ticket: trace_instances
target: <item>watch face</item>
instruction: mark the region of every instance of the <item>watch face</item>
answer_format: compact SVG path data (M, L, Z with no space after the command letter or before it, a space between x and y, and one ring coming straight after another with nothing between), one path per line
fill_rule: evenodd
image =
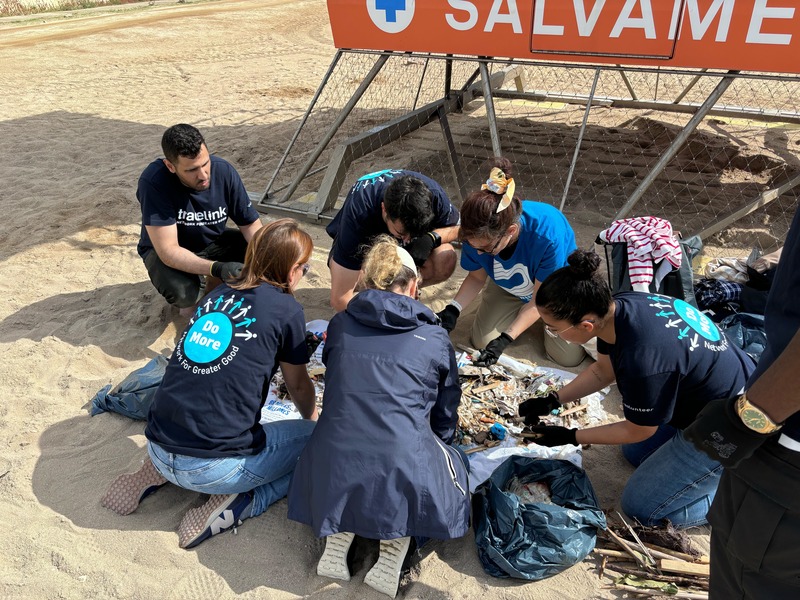
M766 418L760 411L749 408L745 408L740 415L742 421L747 427L756 431L761 431L768 428L768 423Z

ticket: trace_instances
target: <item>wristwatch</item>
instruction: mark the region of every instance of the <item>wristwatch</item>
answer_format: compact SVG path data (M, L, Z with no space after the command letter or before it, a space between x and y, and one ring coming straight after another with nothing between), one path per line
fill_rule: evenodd
M776 432L782 427L783 423L775 423L765 412L748 401L744 393L736 400L736 411L744 425L755 432L763 434L768 434Z

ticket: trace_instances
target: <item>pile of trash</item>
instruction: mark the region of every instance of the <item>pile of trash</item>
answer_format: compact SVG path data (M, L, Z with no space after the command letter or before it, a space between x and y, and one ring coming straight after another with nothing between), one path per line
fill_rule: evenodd
M473 360L477 353L466 347L458 356L459 376L462 393L462 400L458 411L459 421L458 444L469 447L467 453L477 452L497 446L509 436L518 439L518 444L524 445L534 440L534 434L526 433L523 420L518 414L519 404L530 398L543 397L561 388L571 380L572 375L521 362L503 355L498 363L489 367L474 366ZM567 404L540 419L541 424L582 428L603 423L607 416L601 404L603 396L597 393L573 403Z

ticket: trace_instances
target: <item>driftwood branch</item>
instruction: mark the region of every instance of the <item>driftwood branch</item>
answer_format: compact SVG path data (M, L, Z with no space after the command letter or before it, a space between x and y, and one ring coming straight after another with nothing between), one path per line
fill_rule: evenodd
M647 558L633 548L631 544L619 536L609 527L606 531L617 544L626 552L641 566L645 568L651 567L655 565L649 563Z
M617 511L618 516L629 532L635 541L638 546L651 562L653 564L655 564L655 560L649 549L645 547L639 537L633 529L628 523L626 519Z
M709 577L709 565L693 563L671 559L659 559L659 568L663 571L688 575L707 577Z
M619 584L615 584L613 588L627 591L628 592L653 597L658 597L681 598L691 600L708 600L708 593L702 592L694 592L680 591L675 594L672 594L656 590L640 588Z
M687 586L695 586L703 589L708 590L709 586L709 581L702 579L695 579L686 577L682 577L674 575L665 575L639 569L631 568L616 564L608 564L605 568L606 571L614 571L619 573L633 575L645 579L649 579Z
M701 555L697 556L662 547L657 545L644 542L644 545L651 550L664 555L657 558L674 558L694 563L709 564L710 560L707 555Z

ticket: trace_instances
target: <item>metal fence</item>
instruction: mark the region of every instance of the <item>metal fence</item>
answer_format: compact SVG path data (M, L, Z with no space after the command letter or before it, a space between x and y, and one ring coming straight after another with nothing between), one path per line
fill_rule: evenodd
M456 203L485 180L487 158L501 154L514 162L518 196L559 206L571 221L601 230L617 217L651 215L667 218L685 235L701 233L706 241L747 252L752 246L766 251L781 244L797 205L797 186L800 182L800 78L794 76L543 63L410 54L340 51L335 57L295 135L258 202L261 210L319 219L331 218L357 177L386 167L417 170L441 182Z

